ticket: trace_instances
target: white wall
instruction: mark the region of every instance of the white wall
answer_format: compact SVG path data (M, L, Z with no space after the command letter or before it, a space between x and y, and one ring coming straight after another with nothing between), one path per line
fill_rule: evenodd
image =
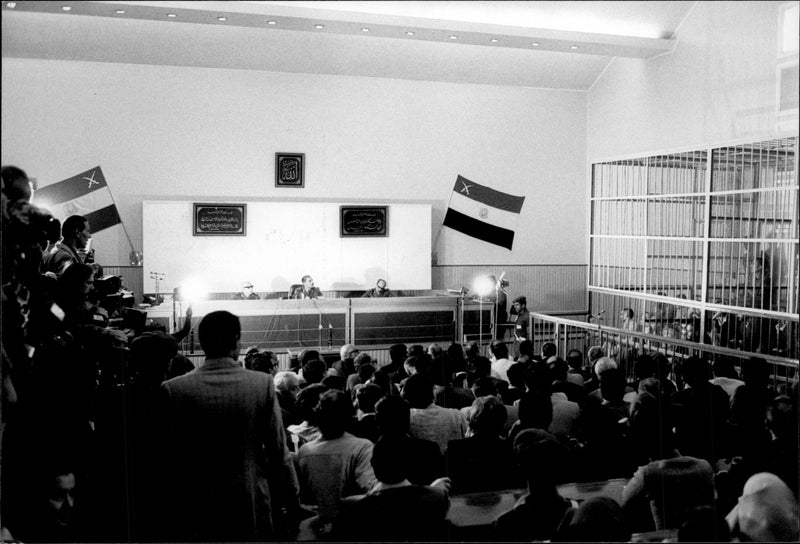
M288 203L253 202L247 203L245 236L193 236L193 203L186 201L146 201L143 205L145 257L144 293L155 292L155 283L148 272L155 271L166 275L159 289L168 292L191 281L198 282L206 292L237 292L243 280L253 281L256 291L284 292L308 273L322 290L365 290L373 287L379 278L385 279L393 290L425 290L431 288L430 245L430 205L394 204L387 211L388 223L387 236L359 237L340 237L339 204L298 202Z
M779 33L779 2L726 1L722 2L698 2L679 28L675 51L650 60L616 58L588 93L587 120L587 154L590 162L616 157L721 144L735 140L760 140L780 135L776 119L776 73Z
M407 203L432 204L432 244L439 264L585 264L585 207L574 203L585 196L586 93L336 76L4 58L2 65L2 162L23 167L44 186L100 164L118 204L120 213L137 250L141 250L143 200L286 200ZM526 196L513 253L440 227L452 187L458 174L497 189ZM274 188L274 152L305 152L307 164L305 189ZM129 246L121 228L95 238L99 262L127 265Z

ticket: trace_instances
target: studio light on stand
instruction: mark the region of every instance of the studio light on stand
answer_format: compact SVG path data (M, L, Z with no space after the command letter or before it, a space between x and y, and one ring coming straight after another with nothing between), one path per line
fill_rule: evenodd
M178 324L179 319L183 314L182 303L186 301L187 307L191 307L196 301L207 298L208 291L200 281L192 278L187 280L181 285L177 287L173 290L173 322L174 332L180 331L185 323L184 321L179 328ZM194 337L193 328L190 331L190 341L189 352L194 353Z
M489 276L479 276L474 280L472 291L478 296L479 306L479 345L483 347L482 313L482 309L483 299L491 294L495 289L495 283Z
M494 306L495 336L499 327L499 323L498 323L500 315L499 312L500 297L499 296L501 292L507 296L508 294L506 288L510 286L510 282L505 279L506 272L504 270L497 281L496 281L494 289L495 297ZM505 329L503 335L503 340L505 337ZM504 313L506 310L504 307Z

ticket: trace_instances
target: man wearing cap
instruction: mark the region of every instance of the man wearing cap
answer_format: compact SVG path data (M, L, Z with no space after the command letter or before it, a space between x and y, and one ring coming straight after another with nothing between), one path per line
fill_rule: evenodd
M253 285L250 281L246 281L242 283L242 290L236 294L236 299L243 300L259 300L260 296L253 291Z
M520 341L528 339L529 312L527 309L527 302L525 296L519 296L513 300L510 321L515 326L514 331L516 341Z

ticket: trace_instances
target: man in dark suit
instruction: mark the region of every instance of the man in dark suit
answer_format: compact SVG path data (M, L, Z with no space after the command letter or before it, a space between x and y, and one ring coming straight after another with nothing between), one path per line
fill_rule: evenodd
M290 298L293 299L309 299L324 298L324 296L319 288L315 287L313 278L309 275L306 275L301 278L302 285L295 287L292 292Z
M59 277L72 264L85 262L79 252L87 250L92 236L88 220L84 216L74 215L67 218L62 225L62 241L56 244L49 253L43 256L42 267L43 272L51 272Z
M285 440L280 409L271 374L246 370L237 363L241 332L239 318L228 312L216 311L205 316L198 327L199 341L207 359L197 371L164 382L161 386L165 405L166 445L165 460L169 460L165 489L170 490L168 519L164 520L164 526L169 529L168 539L201 541L235 541L285 539L288 535L281 529L299 511L297 480ZM288 513L288 517L280 516L282 508Z

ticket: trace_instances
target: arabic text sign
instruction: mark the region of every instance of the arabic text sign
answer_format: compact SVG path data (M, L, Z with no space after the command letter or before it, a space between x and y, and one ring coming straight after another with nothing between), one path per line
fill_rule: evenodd
M194 236L217 235L246 235L246 204L196 204L194 206Z
M340 206L340 234L342 237L349 236L387 236L388 232L388 206Z

